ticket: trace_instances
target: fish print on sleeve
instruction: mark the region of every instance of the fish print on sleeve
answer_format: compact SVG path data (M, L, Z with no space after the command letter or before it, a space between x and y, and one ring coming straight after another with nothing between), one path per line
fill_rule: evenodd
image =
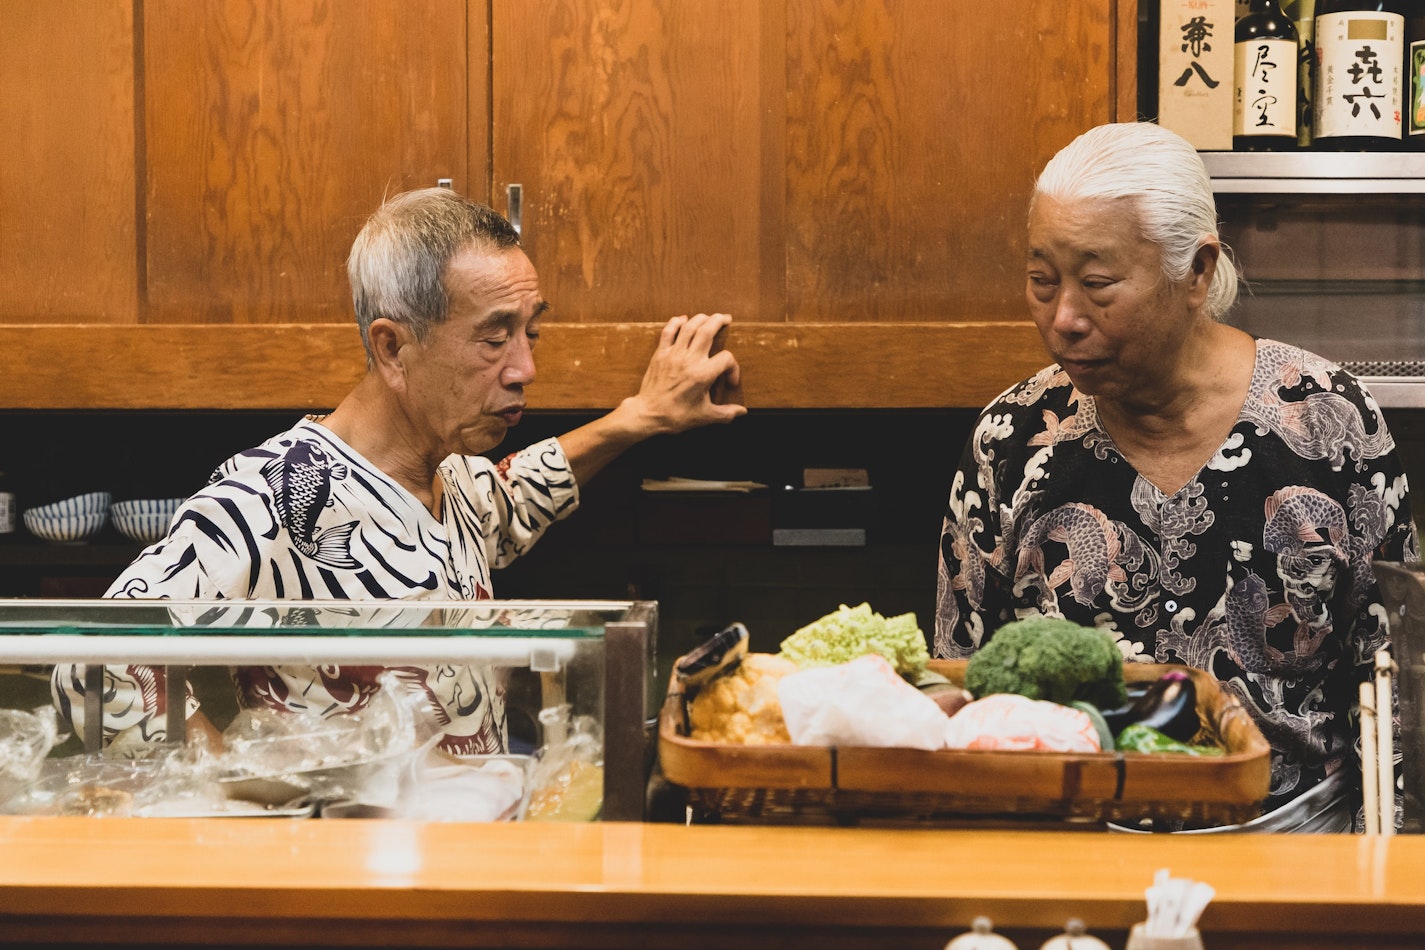
M181 505L167 536L145 550L111 586L107 596L162 599L475 600L493 597L491 570L527 552L549 526L577 508L579 492L557 440L549 439L494 463L484 458L451 456L439 469L446 487L439 518L325 428L306 419L292 429L226 461L213 473L208 486ZM505 751L504 674L498 670L452 665L401 668L401 672L432 697L446 731L441 746L457 754ZM316 710L329 714L358 709L369 699L378 670L357 667L246 667L233 671L239 698L245 705ZM148 688L142 675L115 670L105 707L105 734L115 747L163 739L164 692ZM58 706L82 711L82 677L57 669L52 684Z

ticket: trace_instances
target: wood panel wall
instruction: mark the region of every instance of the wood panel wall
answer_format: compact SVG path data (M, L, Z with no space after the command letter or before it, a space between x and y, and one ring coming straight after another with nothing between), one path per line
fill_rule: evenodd
M927 4L914 0L861 3L820 2L787 5L787 318L813 320L1023 319L1023 232L1030 190L1037 168L1079 132L1112 117L1111 0L1089 0L1068 6L1019 0Z
M724 310L757 321L893 321L1022 318L1022 232L1034 173L1080 130L1115 117L1118 6L1113 0L1094 0L1066 9L1025 0L997 4L738 0L713 5L647 0L620 3L523 0L494 3L494 176L497 201L508 183L522 184L527 243L560 321L640 320L688 310ZM531 83L500 82L503 62L525 64ZM1032 50L1006 70L989 50Z
M132 323L138 319L137 216L134 121L134 14L131 0L6 0L0 7L0 262L0 321L15 323L70 321L93 323Z
M365 370L356 326L328 323L304 325L0 326L0 353L25 353L24 373L0 373L0 406L16 408L217 409L225 408L327 410L336 405ZM853 324L733 324L726 345L737 357L744 376L744 403L752 408L820 409L980 407L1012 383L1037 370L1045 361L1032 323L992 323ZM539 374L527 392L532 409L608 410L637 389L662 324L560 323L543 329L536 359Z
M776 288L781 275L763 267L762 245L777 242L780 234L766 228L760 210L781 200L776 190L763 190L768 140L776 135L778 103L764 100L763 43L779 47L781 37L765 35L764 11L776 5L758 0L722 0L716 4L657 0L610 3L558 0L497 0L493 7L493 158L496 206L504 210L505 187L517 182L524 191L523 240L541 275L545 295L553 302L552 319L584 322L653 319L682 312L725 311L751 319L767 318L763 305L778 307L778 294L764 301L762 287Z
M754 337L775 382L752 388L751 405L977 405L1042 357L1037 347L993 366L983 360L1026 342L1020 258L1025 205L1034 170L1078 131L1131 110L1136 0L1089 0L1068 8L1024 0L987 4L914 0L421 0L4 0L0 15L0 323L44 331L0 349L0 406L215 408L293 404L235 379L233 367L262 367L242 380L346 379L351 365L334 347L352 321L343 263L353 235L385 194L450 178L454 187L503 209L506 184L523 184L525 240L552 305L546 339L562 324L606 327L544 352L542 379L570 376L549 408L607 407L627 392L606 389L638 367L591 374L581 344L621 355L608 336L698 310L729 310L739 323L783 329ZM35 363L93 352L85 330L106 323L121 332L96 336L114 352L85 367L86 383ZM170 354L146 347L177 348L231 365L186 365L180 385L134 386L135 377L161 371ZM886 386L860 380L874 362L915 367ZM196 348L178 345L185 327L268 327L217 337L193 330ZM987 44L1024 53L1009 70L987 61ZM839 337L824 326L878 324L878 333ZM174 328L179 337L142 332L149 324Z
M452 179L456 189L468 191L465 4L462 0L391 3L386 0L258 0L222 4L184 0L143 0L145 126L147 323L272 323L346 321L352 313L343 263L353 238L384 195Z

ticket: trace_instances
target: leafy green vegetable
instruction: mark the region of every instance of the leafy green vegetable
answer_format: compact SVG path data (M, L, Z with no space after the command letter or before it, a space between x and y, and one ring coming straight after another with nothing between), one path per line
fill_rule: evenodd
M1090 703L1080 700L1075 700L1069 705L1088 715L1098 734L1101 749L1106 751L1115 748L1115 739L1103 715L1099 709Z
M1223 754L1224 749L1214 746L1189 745L1173 739L1154 728L1140 723L1134 723L1125 727L1120 733L1116 741L1116 747L1119 751L1153 753L1172 753L1199 756L1214 756Z
M867 602L852 609L842 604L839 609L801 628L780 643L780 655L806 668L840 664L873 653L883 656L902 675L917 674L928 666L929 659L926 638L918 626L914 612L886 618L871 610Z
M1101 709L1115 709L1127 702L1122 656L1110 632L1079 625L1066 619L1038 616L1003 625L967 662L964 685L977 699L996 693L1012 693L1067 705L1081 699Z

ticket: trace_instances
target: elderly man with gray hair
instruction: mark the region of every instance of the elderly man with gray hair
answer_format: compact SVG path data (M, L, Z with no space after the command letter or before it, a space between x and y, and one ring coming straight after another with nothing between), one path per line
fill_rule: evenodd
M500 215L447 189L435 188L396 195L371 216L354 243L347 268L367 362L365 375L330 414L303 418L294 427L222 463L206 487L182 504L167 536L142 552L107 591L110 597L192 599L483 599L493 597L491 573L527 551L551 524L576 510L581 486L623 451L651 436L731 421L747 411L735 401L740 378L736 358L713 341L731 319L725 315L677 316L666 323L638 391L602 417L561 437L541 441L496 463L484 458L521 419L535 374L534 349L548 304L515 229ZM426 690L445 724L440 746L455 754L505 752L502 687L488 670L413 668L404 672ZM235 669L240 706L353 712L370 698L379 669L301 666ZM104 740L119 747L165 739L164 687L161 669L107 669ZM81 729L84 685L74 667L59 667L53 683L57 704ZM213 729L196 707L188 715L189 732Z

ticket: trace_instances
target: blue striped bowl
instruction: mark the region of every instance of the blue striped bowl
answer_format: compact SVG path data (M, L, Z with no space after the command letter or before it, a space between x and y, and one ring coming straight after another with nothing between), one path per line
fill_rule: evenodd
M111 513L115 526L119 532L129 539L145 545L154 543L166 535L178 508L185 499L181 498L145 499L120 501L112 506Z
M90 539L104 527L110 510L111 494L106 492L92 492L49 504L25 510L22 515L24 524L31 534L43 540L59 543L81 543Z

